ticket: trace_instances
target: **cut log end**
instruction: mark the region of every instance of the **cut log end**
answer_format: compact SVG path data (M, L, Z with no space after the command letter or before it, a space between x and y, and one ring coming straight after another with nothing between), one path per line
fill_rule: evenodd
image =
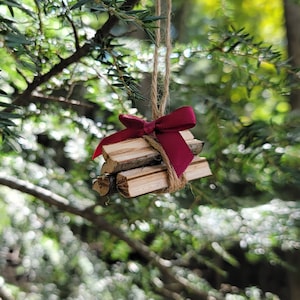
M92 189L99 193L101 197L102 196L106 196L115 192L116 192L116 180L115 176L109 174L105 174L100 176L93 180L93 184Z
M101 170L101 174L108 173L117 173L123 171L140 167L150 165L160 164L162 160L160 153L150 146L147 141L142 138L136 138L127 140L117 143L103 146L103 153L105 160ZM190 131L184 131L180 133L185 140L193 155L198 155L202 151L204 143L202 141L195 139Z

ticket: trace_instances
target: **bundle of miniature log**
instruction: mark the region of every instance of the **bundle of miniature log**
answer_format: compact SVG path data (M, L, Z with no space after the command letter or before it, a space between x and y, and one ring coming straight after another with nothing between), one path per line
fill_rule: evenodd
M102 167L101 174L93 183L93 189L98 192L101 196L105 196L117 192L127 198L135 197L141 195L162 190L168 187L168 175L166 167L161 158L160 153L150 146L148 142L143 138L133 138L113 144L103 145L102 152L105 162ZM179 131L195 157L184 172L185 179L189 181L211 175L211 171L206 159L198 156L203 147L203 142L194 138L193 134L189 130Z

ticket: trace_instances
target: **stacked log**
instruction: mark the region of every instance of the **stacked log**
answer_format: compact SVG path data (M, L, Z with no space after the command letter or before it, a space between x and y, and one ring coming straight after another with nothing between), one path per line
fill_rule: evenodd
M168 174L167 169L162 160L160 153L150 146L148 142L142 138L133 138L117 143L108 145L104 145L102 151L105 162L102 167L101 174L93 183L93 189L98 192L102 197L118 191L122 195L127 198L136 197L145 194L168 188ZM185 180L189 181L211 175L211 171L208 163L206 159L197 155L202 151L204 143L202 141L195 139L193 135L189 130L180 132L193 154L194 158L184 173Z

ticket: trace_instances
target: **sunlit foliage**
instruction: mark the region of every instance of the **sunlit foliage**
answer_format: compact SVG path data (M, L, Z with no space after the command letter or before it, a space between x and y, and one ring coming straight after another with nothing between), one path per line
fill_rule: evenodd
M104 199L91 190L91 182L99 173L100 161L90 161L93 150L102 137L121 128L117 117L122 112L150 116L149 93L153 59L155 19L153 1L143 1L128 11L121 5L131 1L55 1L0 1L0 133L3 138L1 149L1 179L8 175L16 181L28 182L60 196L76 213L56 208L31 195L1 186L0 197L1 284L7 294L19 299L164 299L194 298L193 291L179 287L143 252L134 248L135 242L140 242L170 265L171 272L205 293L220 299L226 294L229 299L276 299L278 290L265 291L249 282L236 287L231 275L243 271L243 267L267 261L271 266L284 266L285 273L293 269L283 254L299 249L299 226L300 214L299 115L291 110L288 96L291 89L286 74L295 75L286 58L283 22L283 9L280 1L173 1L173 40L169 111L183 105L192 105L199 121L193 131L196 137L205 141L204 156L208 158L214 175L191 183L183 190L170 195L147 195L134 199L124 199L116 194ZM83 216L93 216L95 220L104 218L111 227L105 228ZM99 30L112 18L115 23L108 31ZM221 287L228 282L231 288L225 291ZM161 59L165 50L162 45L160 52ZM119 229L127 235L120 238Z

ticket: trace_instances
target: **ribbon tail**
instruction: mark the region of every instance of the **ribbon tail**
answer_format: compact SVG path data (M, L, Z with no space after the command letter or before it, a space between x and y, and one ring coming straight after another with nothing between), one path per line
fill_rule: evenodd
M131 138L135 137L136 130L128 128L126 128L102 139L96 148L93 154L92 159L94 159L102 154L102 147L105 145L113 144L119 142L120 142L129 138Z
M92 159L93 160L97 157L101 155L102 153L102 146L101 141L96 148L93 154Z
M183 138L179 132L170 132L166 133L157 134L157 139L164 149L178 177L180 177L186 169L194 157L193 153L191 151Z

